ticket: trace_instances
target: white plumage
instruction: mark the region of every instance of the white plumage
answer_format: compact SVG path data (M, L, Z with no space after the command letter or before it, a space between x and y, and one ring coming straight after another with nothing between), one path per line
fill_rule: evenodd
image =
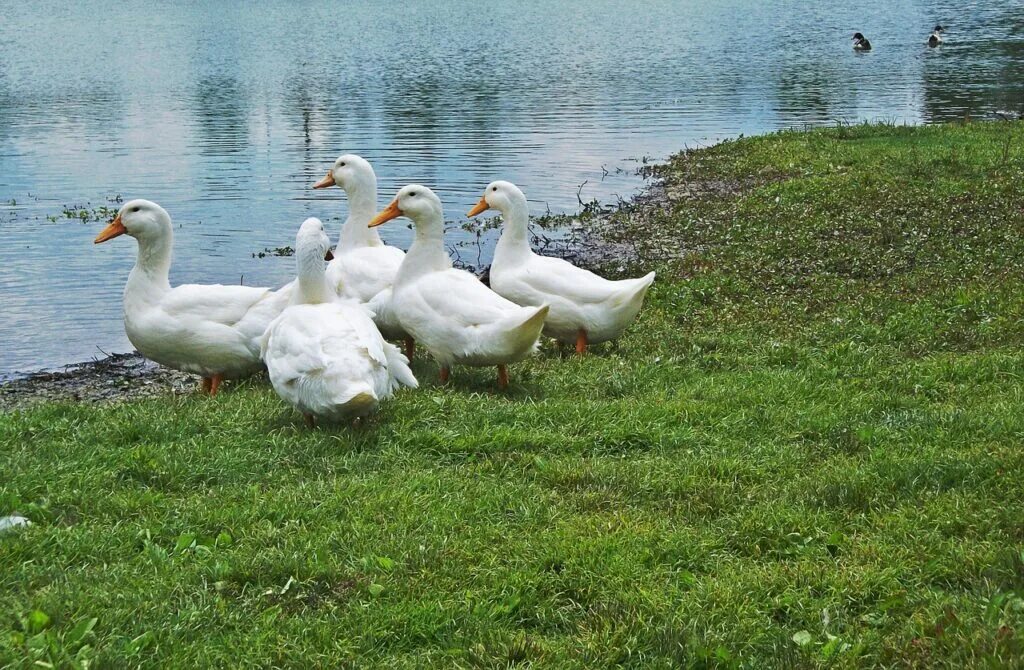
M385 341L372 320L372 313L354 301L336 298L333 287L327 281L323 259L330 245L320 220L311 217L303 223L296 240L298 275L291 303L268 327L262 341L262 352L273 387L280 397L303 413L311 423L314 416L337 421L363 416L374 410L380 401L391 397L400 384L415 388L418 384L409 367L406 357L393 345Z
M126 333L130 341L143 356L168 367L202 375L207 389L215 393L221 380L247 376L261 369L259 340L268 325L290 301L291 284L277 291L256 287L187 284L171 288L168 277L173 247L173 235L170 216L157 204L144 200L133 200L123 205L117 216L94 241L100 243L126 233L138 241L138 257L127 281L124 293L124 318Z
M334 256L327 269L327 280L341 296L352 298L368 306L374 314L374 320L383 335L390 339L406 338L407 334L402 328L391 303L393 283L405 255L401 249L384 244L376 230L367 226L377 207L377 183L373 168L365 159L353 154L339 156L325 177L315 184L313 188L325 188L336 184L345 190L349 204L349 214L343 225Z
M520 361L535 351L548 309L546 305L535 307L521 307L503 298L489 289L470 273L452 268L427 273L396 287L396 300L403 325L445 367L457 364L480 366L498 365Z
M534 352L549 306L521 307L493 292L470 273L454 269L443 245L443 213L440 201L430 189L415 184L401 189L393 202L370 223L376 225L399 216L408 216L415 224L416 236L395 280L393 300L402 327L427 349L442 365L442 379L446 378L448 368L455 363L476 366L499 365L499 387L507 384L505 364L521 360Z
M528 239L528 207L526 197L519 188L507 181L497 181L488 185L480 202L468 215L473 216L493 207L502 213L504 227L495 251L490 272L491 289L518 305L551 305L544 327L544 334L563 342L576 343L578 348L618 338L640 311L647 291L655 279L655 273L651 272L640 278L614 281L606 279L561 259L541 256L532 251Z

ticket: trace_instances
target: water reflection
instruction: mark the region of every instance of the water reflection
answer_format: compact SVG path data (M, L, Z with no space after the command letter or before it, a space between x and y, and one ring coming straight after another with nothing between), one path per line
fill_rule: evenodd
M922 59L922 119L928 123L969 116L982 117L996 110L1024 113L1024 89L1020 86L1024 78L1024 3L985 3L952 22L944 43L939 47L925 50Z
M249 150L250 144L248 123L252 112L251 105L237 80L229 75L222 75L205 77L198 81L192 103L198 132L198 136L195 140L194 150L203 155L221 157L226 154L241 153ZM225 163L232 163L236 158L232 156L224 156Z
M575 209L579 184L583 199L628 197L640 183L631 173L640 157L662 157L682 147L785 127L880 118L919 123L983 116L999 108L1024 112L1020 84L1024 75L1024 4L870 0L854 3L794 0L655 0L634 4L603 0L567 5L537 1L483 5L456 0L406 5L273 0L255 8L239 3L149 3L94 0L77 3L7 3L0 43L0 204L0 360L0 373L49 366L127 348L120 320L120 293L135 250L129 239L92 247L98 224L47 221L65 205L97 206L116 196L150 198L166 206L175 221L177 251L171 280L273 285L292 274L291 259L253 258L253 252L290 243L302 218L317 214L336 230L346 210L338 190L312 191L310 185L342 150L359 152L376 164L383 202L405 183L418 180L438 189L453 220L476 201L484 184L500 176L523 185L535 211ZM923 43L935 22L950 27L944 46L929 50ZM870 54L853 55L848 35L864 31L876 47ZM381 231L392 244L408 245L409 229L398 224Z

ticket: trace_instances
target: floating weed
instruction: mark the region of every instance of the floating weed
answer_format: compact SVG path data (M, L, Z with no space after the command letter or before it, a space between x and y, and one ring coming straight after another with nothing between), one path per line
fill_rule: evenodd
M252 253L252 258L265 258L269 256L278 257L290 257L294 255L295 251L291 246L282 246L284 247L265 248L261 251Z

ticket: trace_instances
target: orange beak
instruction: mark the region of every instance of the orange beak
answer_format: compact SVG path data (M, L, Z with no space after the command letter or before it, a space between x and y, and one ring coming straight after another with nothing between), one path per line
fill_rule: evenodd
M480 198L480 200L466 215L470 217L476 216L490 209L490 205L486 202L486 196Z
M109 240L119 236L125 233L126 229L122 223L120 215L117 216L106 226L94 240L94 244L98 244Z
M332 171L328 171L325 177L320 180L314 184L312 188L317 189L327 188L336 184Z
M334 255L332 251L333 250L328 249L325 254L325 256L324 260L326 261L330 261L334 260Z
M402 211L399 208L397 199L395 199L382 211L379 213L369 222L368 227L375 227L393 219L403 215Z

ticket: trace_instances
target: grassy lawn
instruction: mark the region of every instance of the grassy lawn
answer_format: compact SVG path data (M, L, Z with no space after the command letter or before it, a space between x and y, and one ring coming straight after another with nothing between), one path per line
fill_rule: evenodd
M861 126L751 138L679 155L660 170L674 203L663 211L615 218L614 237L632 241L643 265L660 271L640 320L617 346L597 346L587 359L561 358L553 346L513 369L510 393L493 393L493 371L457 368L450 387L438 387L432 361L415 362L422 390L403 393L364 428L309 431L263 382L235 385L216 398L170 397L115 406L47 405L0 416L0 515L18 511L35 525L0 537L0 665L193 666L206 665L544 667L713 667L1024 666L1024 124L998 123L919 128Z

